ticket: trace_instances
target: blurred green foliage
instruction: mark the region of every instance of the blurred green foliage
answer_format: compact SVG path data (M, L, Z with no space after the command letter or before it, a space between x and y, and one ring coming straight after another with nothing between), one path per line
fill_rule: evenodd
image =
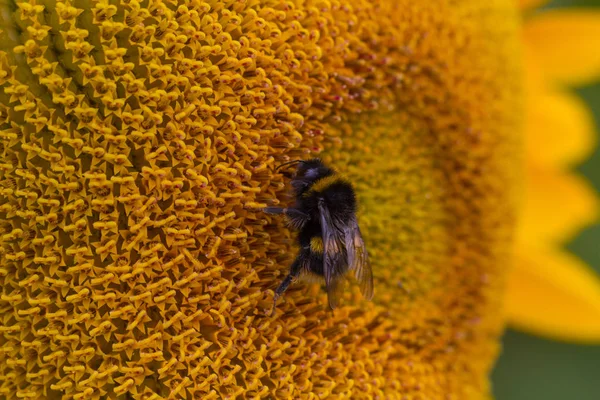
M510 330L503 339L503 353L497 365L492 378L496 400L600 400L600 346L590 346L567 344L542 339ZM600 223L583 232L567 247L600 273ZM593 112L600 132L600 82L576 90L584 98ZM590 159L578 168L600 192L600 148L598 148ZM549 8L573 7L597 7L600 13L600 0L557 0L550 3Z

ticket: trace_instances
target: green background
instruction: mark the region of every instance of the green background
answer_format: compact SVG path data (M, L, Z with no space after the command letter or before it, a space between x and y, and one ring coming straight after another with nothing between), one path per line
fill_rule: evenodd
M587 346L561 343L542 339L518 332L509 329L503 340L503 353L497 365L492 378L496 400L600 400L600 346ZM600 274L600 223L584 231L567 247L584 260ZM600 82L576 89L579 94L585 99L593 112L600 132ZM596 189L600 192L600 149L596 149L594 155L577 169L592 182ZM596 7L600 13L600 0L558 0L552 2L547 8L580 7Z

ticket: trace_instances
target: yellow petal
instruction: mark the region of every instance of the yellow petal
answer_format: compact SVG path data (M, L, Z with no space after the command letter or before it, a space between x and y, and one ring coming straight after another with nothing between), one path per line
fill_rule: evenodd
M537 7L539 7L547 3L548 3L549 0L519 0L519 4L520 8L524 10L527 9L531 9Z
M527 153L527 160L533 160L537 165L561 167L570 166L587 158L593 150L596 143L596 137L593 118L585 104L580 98L571 93L552 91L541 91L537 93L529 93L529 99L527 107L527 112L525 136Z
M553 243L558 244L572 238L583 227L594 221L598 214L598 200L595 192L583 178L577 175L537 168L531 164L527 167L526 176L526 192L522 212L518 240L531 245L537 245L545 243Z
M517 255L515 267L509 277L507 299L506 304L509 323L514 327L528 332L559 340L583 342L600 342L600 280L597 274L581 261L567 253L554 250L544 250L532 247L524 249L521 247Z
M525 46L523 48L523 61L524 69L523 84L528 98L534 97L536 93L547 91L549 88L543 65L540 65L536 54L532 50Z
M533 53L540 64L544 66L545 73L551 79L570 84L578 84L586 82L600 75L600 22L600 12L588 10L569 11L561 10L543 12L528 20L524 27L524 39L529 51Z

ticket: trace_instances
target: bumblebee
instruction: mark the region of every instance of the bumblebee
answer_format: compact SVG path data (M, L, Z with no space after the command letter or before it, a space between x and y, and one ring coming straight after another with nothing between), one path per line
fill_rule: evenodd
M357 204L355 192L350 182L346 181L318 159L312 159L307 161L297 160L280 165L277 169L297 163L296 171L291 181L295 202L295 206L290 208L268 207L262 210L268 214L284 214L292 228L299 230L298 239L300 250L287 275L275 291L274 302L271 314L274 312L277 300L288 289L289 285L301 275L315 276L325 281L329 305L332 310L337 306L343 291L343 285L347 275L352 271L360 286L361 292L366 299L370 300L373 295L373 278L366 248L357 222L356 213Z

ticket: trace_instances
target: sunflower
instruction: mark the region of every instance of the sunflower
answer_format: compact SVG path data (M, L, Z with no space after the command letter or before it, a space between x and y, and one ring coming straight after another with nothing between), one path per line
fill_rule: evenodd
M295 398L488 399L488 374L497 355L504 324L501 308L517 216L522 98L518 12L513 1L313 0L65 1L0 2L0 152L0 395L6 398L131 398L138 399ZM284 203L288 183L274 168L284 161L316 155L354 180L361 205L359 218L373 262L376 292L373 303L361 301L356 285L349 286L342 306L332 314L318 285L295 284L269 317L274 290L293 258L293 237L281 220L262 213L262 207Z
M600 56L597 50L600 45L600 15L597 11L564 9L536 12L535 7L542 5L544 1L521 1L524 17L522 36L525 50L526 90L527 95L525 132L526 146L526 195L518 234L515 268L509 278L507 305L509 323L516 328L548 337L564 340L591 342L600 342L600 281L594 271L573 255L561 248L584 227L598 219L598 199L595 190L582 178L571 171L572 167L589 156L596 143L596 133L592 117L586 106L570 89L600 76Z

